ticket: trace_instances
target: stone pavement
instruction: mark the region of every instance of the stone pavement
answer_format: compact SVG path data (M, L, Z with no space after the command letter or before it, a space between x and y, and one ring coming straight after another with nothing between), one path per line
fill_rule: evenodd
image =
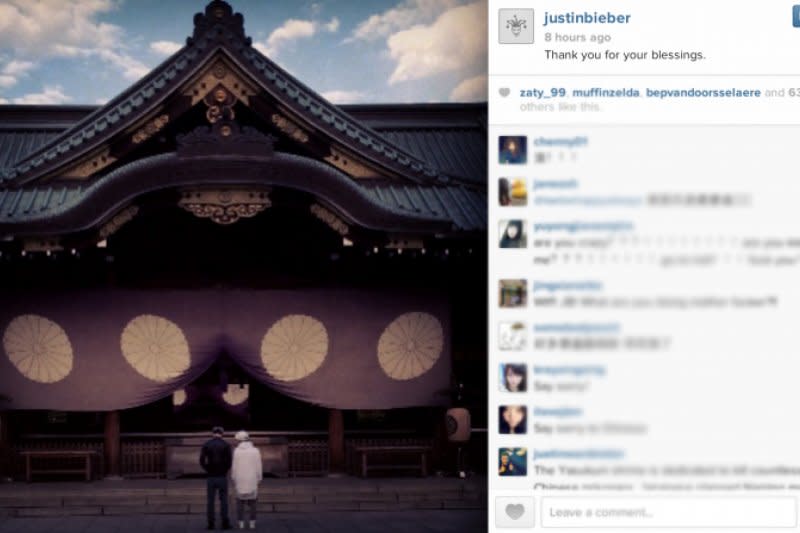
M369 512L271 513L259 516L256 531L275 533L373 533L484 533L487 529L486 510L416 510L412 511ZM0 533L176 533L205 531L204 516L196 514L173 515L84 516L21 518L0 518Z
M329 512L353 513L408 512L409 517L420 511L442 511L444 516L455 516L461 511L486 511L486 477L473 477L468 479L448 478L342 478L296 478L264 480L259 489L259 513L265 516L307 513L314 514ZM126 480L117 481L8 483L0 485L0 517L10 519L73 517L77 518L158 515L193 515L186 520L195 520L205 514L205 479L153 480Z

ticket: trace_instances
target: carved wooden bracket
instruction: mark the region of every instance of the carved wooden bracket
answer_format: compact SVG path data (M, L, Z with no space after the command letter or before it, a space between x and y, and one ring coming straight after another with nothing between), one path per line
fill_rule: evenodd
M271 118L273 123L284 133L288 135L291 138L301 143L307 143L309 140L309 135L295 123L283 116L278 114L273 114Z
M64 172L63 177L70 179L84 179L115 162L117 160L109 154L110 151L108 147L105 147L100 150L95 152L90 156L72 168Z
M310 211L318 218L324 222L336 232L343 236L347 235L349 232L349 226L340 218L328 209L318 204L312 204L310 207Z
M381 177L380 173L374 169L360 162L354 157L331 145L330 150L330 154L323 159L340 170L354 178L358 179L367 178L376 178Z
M132 142L135 144L139 144L145 141L154 135L164 127L169 122L170 118L168 114L162 114L149 122L143 127L137 130L132 137Z
M59 237L46 237L48 238L36 239L35 238L29 239L25 239L23 242L23 250L26 252L44 252L59 251L63 250L63 247L60 241Z
M114 233L121 227L135 217L139 210L138 206L131 205L120 211L108 222L99 230L99 236L101 240L104 240Z
M210 218L213 222L224 225L232 224L243 217L247 218L252 217L271 206L271 201L266 190L242 189L220 189L216 190L184 190L177 205L199 217L204 218Z

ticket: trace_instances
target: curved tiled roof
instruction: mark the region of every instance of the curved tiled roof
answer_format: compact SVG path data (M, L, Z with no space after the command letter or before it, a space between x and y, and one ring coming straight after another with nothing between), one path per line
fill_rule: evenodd
M118 171L137 169L140 161L120 162L121 167L86 183L59 184L57 172L104 145L121 132L128 130L155 110L221 53L246 73L298 121L380 167L399 177L380 181L349 179L352 198L398 220L414 220L451 231L485 230L486 190L486 168L485 105L334 106L253 48L244 33L241 16L220 0L213 0L195 19L195 30L187 45L126 91L100 108L69 108L0 106L0 233L13 234L16 228L27 232L59 217L106 190L115 190ZM314 162L325 172L336 171L326 163ZM51 183L37 181L40 177L57 178ZM105 199L114 202L112 193Z
M409 122L401 126L395 125L388 126L375 119L364 121L366 125L371 127L389 142L396 144L435 168L469 182L486 186L486 132L476 124L472 127L453 126L445 115L439 118L438 122ZM41 149L54 139L67 128L44 129L37 124L28 125L19 123L8 129L2 126L3 106L0 106L0 174L34 152ZM399 104L392 106L380 105L380 109L390 109L394 111L408 111L411 115L420 107L413 104ZM31 112L36 110L36 106L31 106ZM431 105L425 105L424 109L429 109ZM348 112L346 105L342 107Z
M0 191L0 228L24 225L28 233L56 225L59 231L80 231L100 223L137 196L157 190L192 185L227 185L289 186L318 196L363 227L385 231L415 232L435 226L442 233L481 230L486 226L481 206L483 196L478 192L461 187L445 186L441 187L380 185L365 188L337 170L321 162L291 154L277 153L270 157L260 158L221 155L198 158L180 158L171 152L133 161L109 173L105 178L88 185L68 184Z
M138 116L135 112L149 104L158 96L166 96L162 90L168 87L172 88L179 74L185 71L199 54L197 49L187 47L176 54L132 87L117 97L62 133L34 152L26 156L12 167L5 170L0 179L0 183L13 181L20 176L42 167L48 163L65 158L74 152L91 150L100 138L105 138L111 133L120 130L122 126L130 123L134 116Z
M125 92L37 151L5 170L0 180L29 182L36 178L38 169L49 169L62 161L66 163L79 151L83 153L101 137L106 138L123 125L130 125L132 118L141 116L141 110L153 107L155 102L162 100L178 83L186 80L218 51L225 51L283 104L293 109L297 114L360 154L414 181L444 183L460 176L451 175L384 137L335 106L282 69L251 46L250 38L245 37L241 15L235 14L227 3L215 0L207 6L205 14L195 16L195 31L193 37L187 40L187 45Z
M50 142L59 135L60 130L44 130L32 129L30 130L17 128L8 130L0 130L0 172L7 169L13 168L15 164Z
M346 113L384 137L388 142L396 144L436 168L470 182L486 186L486 131L480 121L486 112L485 104L388 104L364 105L338 106ZM0 175L18 162L44 147L65 131L100 108L94 106L0 106Z
M445 173L479 184L484 184L487 170L486 147L486 132L475 128L470 129L460 128L446 128L437 128L402 129L394 130L379 130L382 135L390 142L402 147Z

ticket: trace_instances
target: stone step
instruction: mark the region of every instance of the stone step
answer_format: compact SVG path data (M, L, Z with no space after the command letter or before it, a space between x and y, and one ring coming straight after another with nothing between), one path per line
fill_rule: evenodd
M480 510L485 509L485 503L459 500L425 500L416 502L344 501L334 501L314 503L258 503L258 513L285 513L350 512L422 510L460 510L467 509ZM205 504L192 504L123 505L85 506L9 507L0 509L0 516L9 517L49 517L72 516L109 516L159 514L191 514L204 515L206 511ZM235 509L231 505L231 513Z
M476 479L466 483L460 480L431 478L427 480L401 479L396 480L330 479L321 478L313 481L299 480L265 480L259 490L259 513L310 513L326 511L381 511L471 509L482 510L486 508L486 490L485 479ZM160 514L204 514L206 503L205 481L201 480L161 481L141 482L126 480L117 482L71 483L28 483L0 484L0 517L39 517ZM231 495L230 503L231 513L235 508L235 500Z

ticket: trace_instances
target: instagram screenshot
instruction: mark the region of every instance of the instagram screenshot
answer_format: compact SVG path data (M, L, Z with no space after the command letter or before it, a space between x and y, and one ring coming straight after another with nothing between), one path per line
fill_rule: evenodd
M800 136L800 4L790 0L398 0L301 2L68 0L59 3L0 0L0 532L207 529L472 532L552 529L590 531L798 530L800 488L800 362L800 234L795 140Z
M493 1L489 1L489 399L489 531L523 528L602 529L797 529L800 486L799 432L795 423L800 397L797 325L800 297L796 282L800 260L795 143L800 131L800 6L791 2L653 1Z
M481 533L487 528L487 205L487 3L483 0L0 0L0 533L161 532L204 530ZM530 320L510 315L498 327L503 339L509 400L493 409L508 437L530 434L532 413L521 394L529 389ZM533 245L529 221L511 212L492 223L502 227L504 251L526 251ZM509 479L530 473L530 448L511 442L493 451ZM530 306L531 280L519 275L494 285L509 310ZM532 148L523 135L503 136L503 156L509 168L522 169ZM508 204L524 210L531 186L522 173L508 173Z

